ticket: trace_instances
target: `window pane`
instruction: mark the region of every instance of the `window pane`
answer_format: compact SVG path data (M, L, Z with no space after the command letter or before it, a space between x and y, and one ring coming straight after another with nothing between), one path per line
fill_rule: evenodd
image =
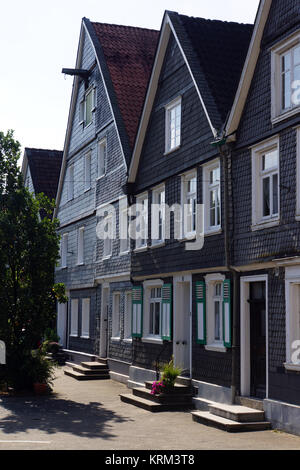
M215 307L215 340L219 341L221 339L220 336L220 301L215 301L214 305Z
M270 214L270 179L269 177L263 179L263 216L269 216Z
M278 154L277 150L273 150L273 151L266 153L262 158L262 170L264 171L272 168L276 168L278 165Z
M273 215L279 214L278 213L278 174L274 174L276 175L273 175Z
M160 303L156 302L155 305L155 335L159 335L160 331L159 332L160 328Z
M87 125L92 122L92 114L93 98L93 94L91 90L86 96L86 115L85 124Z
M291 104L291 73L289 72L285 72L282 77L282 105L283 109L287 109L290 108Z
M149 327L149 332L150 334L154 334L154 327L153 316L153 312L154 304L152 303L150 303L150 310Z
M300 46L297 46L294 51L294 64L296 65L300 64Z
M283 72L288 71L291 69L291 54L290 52L282 56L282 70Z
M101 142L100 144L99 142L98 153L98 175L99 177L105 174L105 167L106 149L106 142Z

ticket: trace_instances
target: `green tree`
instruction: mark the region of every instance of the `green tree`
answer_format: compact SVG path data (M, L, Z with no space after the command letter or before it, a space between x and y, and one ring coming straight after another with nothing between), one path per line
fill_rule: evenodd
M29 387L32 383L32 350L37 348L39 342L43 337L46 329L53 324L56 316L55 301L66 302L64 286L54 284L54 271L59 255L59 237L56 231L58 224L57 220L51 220L54 203L42 194L35 197L24 187L22 175L17 163L20 155L20 144L14 138L12 130L6 133L0 132L0 339L6 343L7 363L5 370L5 381L16 389ZM39 214L40 210L44 210L48 216L41 220Z

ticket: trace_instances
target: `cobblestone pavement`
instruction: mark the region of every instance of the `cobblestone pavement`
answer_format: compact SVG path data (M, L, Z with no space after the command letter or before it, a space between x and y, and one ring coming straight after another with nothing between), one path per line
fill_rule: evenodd
M266 431L247 433L231 434L195 423L189 412L169 412L154 414L120 401L119 394L127 390L126 386L112 380L79 382L64 375L62 369L58 369L54 387L54 394L49 397L9 397L0 399L0 450L21 450L25 449L66 450L184 450L300 450L300 437L276 431Z

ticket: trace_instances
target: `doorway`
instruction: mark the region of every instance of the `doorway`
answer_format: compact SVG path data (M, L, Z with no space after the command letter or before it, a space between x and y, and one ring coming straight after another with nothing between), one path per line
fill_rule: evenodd
M267 276L255 276L248 278L241 278L241 395L246 396L250 396L262 399L268 397L268 342L267 338L268 334L267 307Z
M101 358L106 358L108 353L108 320L109 298L109 287L103 286L102 287L101 312L100 323L100 348L99 353Z
M173 351L175 365L183 369L182 375L190 377L191 375L191 280L186 281L186 276L184 276L182 281L176 280L174 283L174 328Z

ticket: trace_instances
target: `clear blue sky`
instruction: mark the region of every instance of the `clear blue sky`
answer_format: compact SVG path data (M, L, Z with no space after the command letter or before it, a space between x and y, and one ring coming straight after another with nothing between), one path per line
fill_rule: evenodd
M71 94L72 78L63 76L60 71L64 67L73 67L75 63L81 20L85 16L94 21L137 26L156 29L160 28L164 10L168 9L192 16L248 23L254 22L259 0L112 0L11 0L7 1L1 0L0 32L1 55L0 64L0 130L14 129L16 138L21 142L22 148L29 147L63 149Z

